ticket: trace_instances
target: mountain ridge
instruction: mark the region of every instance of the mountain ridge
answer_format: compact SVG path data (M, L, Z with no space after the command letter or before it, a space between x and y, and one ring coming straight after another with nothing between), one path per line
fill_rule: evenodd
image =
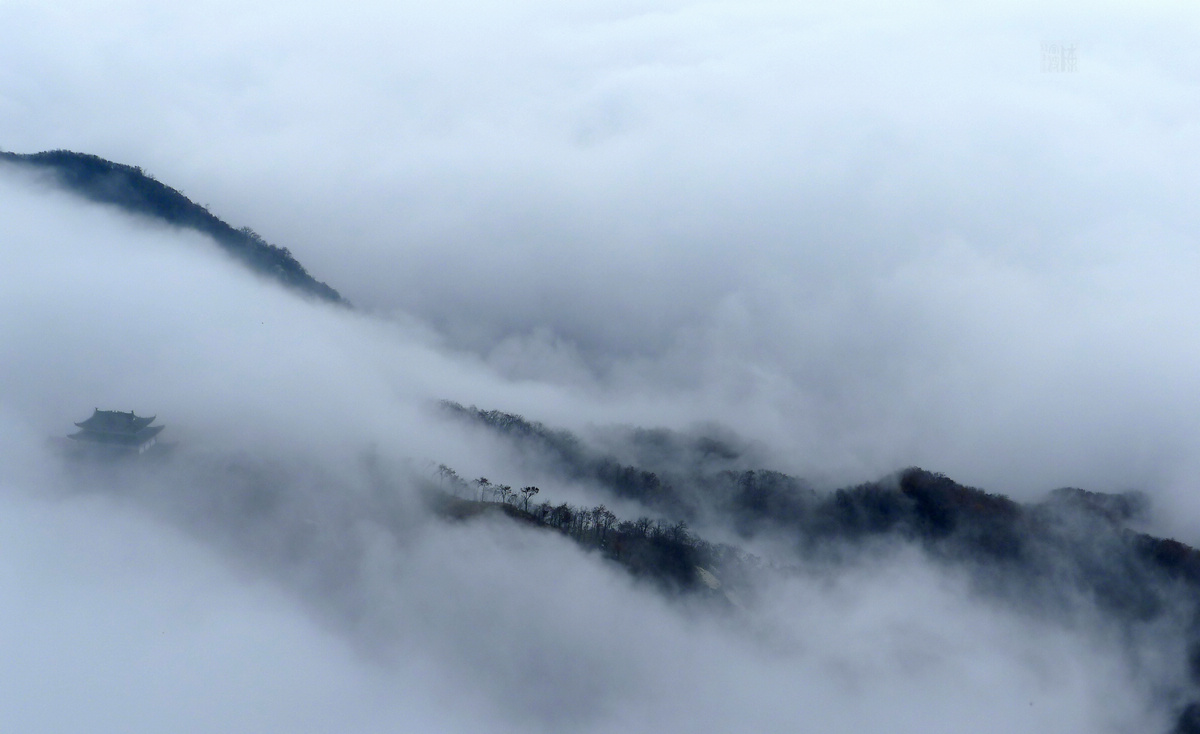
M1179 657L1193 690L1176 704L1174 734L1200 734L1200 550L1172 538L1154 536L1137 528L1137 520L1146 510L1147 498L1137 492L1109 494L1068 487L1051 491L1040 501L1022 502L959 483L942 474L911 466L872 482L830 490L816 490L800 479L775 471L732 465L711 473L624 464L612 454L591 448L578 436L514 414L443 401L441 408L451 418L475 425L509 443L528 469L569 482L580 482L605 492L613 499L634 500L661 518L660 527L688 527L694 518L701 529L713 518L725 519L744 541L764 533L784 541L798 559L834 567L863 549L899 543L916 545L934 560L965 571L978 591L1018 606L1071 618L1088 606L1129 632L1177 623ZM702 549L715 548L689 532L683 539ZM688 439L672 439L686 453ZM648 433L633 431L632 440Z
M287 248L272 245L247 226L236 229L179 191L160 182L140 167L117 163L94 155L59 149L29 154L21 154L0 150L0 162L49 172L60 187L95 202L111 205L134 215L152 218L174 226L191 229L211 237L220 247L254 272L310 297L344 306L352 306L337 290L313 277Z

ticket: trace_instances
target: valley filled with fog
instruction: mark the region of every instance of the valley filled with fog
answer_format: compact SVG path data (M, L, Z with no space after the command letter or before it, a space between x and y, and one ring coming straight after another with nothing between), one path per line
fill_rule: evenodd
M65 148L136 167L226 222L286 251L348 303L313 296L250 268L205 232L79 194L48 171L0 159L0 728L6 731L519 732L1175 732L1188 705L1200 727L1200 617L1194 547L1200 547L1200 363L1197 225L1197 12L1182 4L1088 10L1068 4L979 7L685 3L250 6L206 1L186 7L0 4L0 150L25 153ZM166 450L139 461L79 461L62 440L97 408L157 416ZM681 570L609 546L602 522L549 520L561 502L575 513L604 504L617 527L684 539ZM1073 43L1077 68L1046 70L1047 44ZM502 503L487 488L536 486L534 501Z

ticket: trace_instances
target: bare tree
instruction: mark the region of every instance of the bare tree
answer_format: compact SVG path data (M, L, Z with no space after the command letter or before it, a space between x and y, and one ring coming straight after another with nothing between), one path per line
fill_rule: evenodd
M500 495L502 503L507 503L508 497L513 494L511 486L507 485L499 485L495 489L496 493Z
M654 522L650 518L642 516L633 522L635 532L643 537L650 537Z
M439 464L437 472L439 476L444 482L449 484L454 495L459 497L459 490L466 485L465 481L452 469L444 464Z
M616 520L616 516L602 504L593 509L594 517L594 522L599 531L602 540L606 537L609 530Z
M539 493L540 489L535 486L525 486L520 491L524 498L524 509L528 512L529 502L531 497Z
M668 527L666 533L668 538L674 542L688 544L691 540L686 522L681 520L676 523Z
M654 524L651 530L651 537L660 538L669 537L670 531L673 526L671 522L664 518L659 518Z
M569 525L574 517L574 513L568 504L564 502L551 510L550 515L550 520L552 524L564 530L569 530Z

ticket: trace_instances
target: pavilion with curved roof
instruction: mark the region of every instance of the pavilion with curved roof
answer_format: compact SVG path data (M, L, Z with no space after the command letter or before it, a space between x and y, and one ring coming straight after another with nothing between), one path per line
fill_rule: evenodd
M81 430L67 437L81 443L99 447L107 447L113 450L144 453L157 444L157 436L165 427L161 425L152 425L157 416L144 417L138 416L133 412L103 411L96 408L92 416L84 421L74 424Z

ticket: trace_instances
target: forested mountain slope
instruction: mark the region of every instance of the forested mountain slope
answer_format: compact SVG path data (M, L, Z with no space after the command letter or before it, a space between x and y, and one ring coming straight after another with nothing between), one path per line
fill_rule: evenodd
M795 562L833 567L856 554L894 542L918 545L934 559L966 571L978 589L1018 606L1064 616L1098 610L1117 626L1133 630L1176 625L1181 653L1194 684L1200 684L1200 551L1172 539L1156 537L1136 529L1147 500L1139 493L1107 494L1075 488L1056 489L1039 502L1023 503L956 482L944 475L913 467L871 482L824 492L778 471L750 468L737 446L661 431L629 430L627 441L652 441L653 447L632 448L624 454L656 457L656 467L625 464L574 434L511 414L444 402L444 411L503 439L531 466L569 482L583 482L618 499L636 501L659 519L616 523L628 533L644 527L648 539L666 535L673 528L729 528L747 541L761 536L784 540ZM704 543L698 536L678 531L674 534L709 558L718 555L735 563L719 571L735 575L744 555ZM1200 710L1192 703L1182 714L1176 732L1200 731ZM585 508L567 508L566 517L590 512ZM716 454L720 460L696 460Z
M310 296L340 304L348 304L336 290L311 276L288 249L270 244L248 227L236 229L178 191L156 180L138 167L115 163L93 155L62 150L23 154L0 151L0 162L48 171L58 184L93 201L114 205L130 213L153 218L175 226L189 228L210 236L222 248L256 272Z

